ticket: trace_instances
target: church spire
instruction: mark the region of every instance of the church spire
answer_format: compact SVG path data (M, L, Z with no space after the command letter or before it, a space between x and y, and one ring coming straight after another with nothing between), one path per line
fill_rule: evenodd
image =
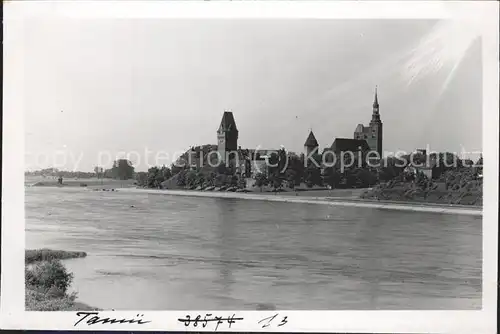
M371 122L379 123L380 121L379 107L378 98L377 85L375 88L375 92L373 105L372 120Z

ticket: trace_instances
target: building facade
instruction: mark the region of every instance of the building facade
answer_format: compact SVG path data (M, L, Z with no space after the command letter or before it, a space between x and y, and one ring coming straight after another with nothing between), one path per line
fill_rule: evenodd
M273 153L277 153L279 150L249 149L243 149L238 146L238 131L233 113L226 110L223 114L217 133L217 145L205 145L199 154L205 159L205 146L208 148L215 148L219 156L219 163L223 163L234 169L237 174L247 177L252 177L259 173L267 174L267 160ZM375 93L372 112L372 118L368 126L359 123L354 132L354 138L336 138L331 147L325 148L323 155L327 152L334 155L337 160L350 158L347 153L354 153L356 158L359 156L364 162L369 152L377 152L382 159L383 125L380 117L377 87ZM304 144L304 154L307 158L311 153L315 152L319 155L319 144L314 134L311 129ZM370 161L378 159L370 156ZM209 157L213 165L213 155Z
M374 101L373 103L372 118L368 126L364 126L363 124L358 124L355 130L354 135L354 139L361 140L365 140L368 144L371 151L376 151L382 159L383 135L383 125L380 116L378 98L377 89L376 87Z

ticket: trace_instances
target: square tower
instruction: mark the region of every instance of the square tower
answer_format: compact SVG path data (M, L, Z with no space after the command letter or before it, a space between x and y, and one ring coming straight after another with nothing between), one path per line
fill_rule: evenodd
M222 162L226 162L228 158L228 152L236 152L238 148L237 142L238 140L238 132L234 118L233 113L229 111L224 111L224 112L219 128L217 132L217 136L218 142L217 141L218 148L218 152L220 155Z

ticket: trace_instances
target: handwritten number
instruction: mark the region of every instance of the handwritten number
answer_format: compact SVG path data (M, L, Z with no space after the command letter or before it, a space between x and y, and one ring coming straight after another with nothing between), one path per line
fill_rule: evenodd
M225 318L221 316L212 316L212 314L206 314L202 320L201 315L197 315L193 320L190 315L186 315L185 319L178 318L178 322L183 322L186 327L188 327L192 324L193 327L197 327L200 322L204 329L208 324L208 322L215 322L215 330L217 330L220 324L222 324L226 321L231 329L232 324L236 323L238 321L242 321L244 318L236 318L234 313L232 316Z
M265 323L262 327L262 328L266 328L266 327L270 326L271 322L279 315L277 314L273 315L275 316L265 318L261 320L258 322L259 324L263 322L265 322Z
M204 328L207 326L208 322L207 317L209 317L213 314L206 314L204 318L204 323L202 325L203 329Z
M257 323L259 324L263 323L262 328L264 328L269 327L274 320L278 317L278 314L273 315L275 316L268 317L261 320ZM281 322L277 325L278 327L287 324L287 316L284 316L281 320Z
M288 322L287 320L287 316L284 316L283 319L282 319L280 324L278 324L278 326L282 326L286 324Z

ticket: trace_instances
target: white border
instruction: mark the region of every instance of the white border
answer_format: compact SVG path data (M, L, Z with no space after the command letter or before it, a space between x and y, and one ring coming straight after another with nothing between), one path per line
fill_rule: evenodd
M405 19L448 18L465 20L472 17L481 17L483 24L482 46L483 62L483 135L484 177L487 182L484 187L483 240L483 309L479 311L291 311L199 312L200 314L211 313L227 316L233 314L246 319L242 322L233 324L231 330L220 324L219 331L246 331L361 332L405 332L409 333L440 332L493 333L496 329L498 204L498 176L499 70L498 1L450 2L389 1L382 2L325 2L321 1L303 2L296 1L284 2L257 1L253 2L113 2L19 2L4 2L4 90L2 220L2 257L0 323L2 329L40 329L131 330L180 330L213 331L214 327L185 327L175 319L186 316L186 312L139 312L152 323L145 325L116 325L72 326L77 319L74 312L24 312L24 305L24 181L23 72L23 45L22 36L13 36L10 29L15 25L22 29L23 20L35 17L108 18L151 18L155 17L170 18L395 18ZM282 327L268 327L263 329L257 324L258 320L276 313L288 316L288 324ZM138 312L121 312L104 312L99 315L117 318L135 316Z

